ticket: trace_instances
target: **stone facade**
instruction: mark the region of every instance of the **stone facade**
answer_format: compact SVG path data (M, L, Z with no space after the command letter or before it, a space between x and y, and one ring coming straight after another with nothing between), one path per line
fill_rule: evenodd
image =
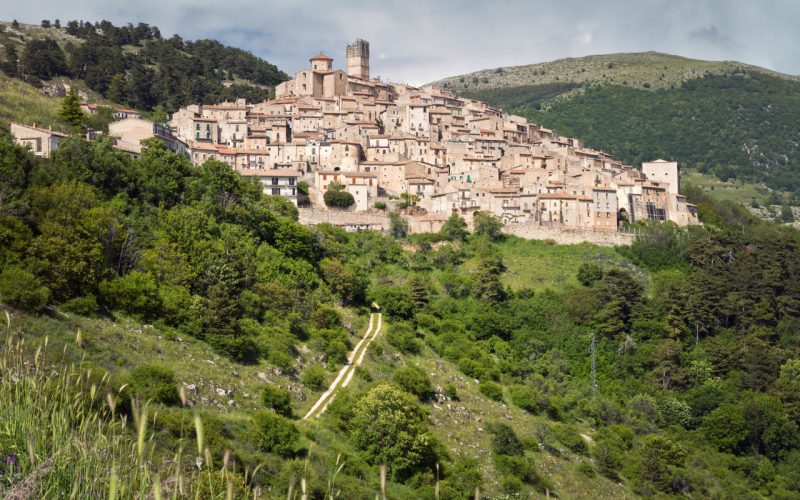
M678 163L659 160L643 164L641 168L625 165L608 154L585 147L579 139L567 137L477 100L463 98L434 87L415 88L369 77L369 42L359 40L347 46L346 71L335 69L333 59L321 53L309 59L309 66L276 88L276 99L255 104L243 102L188 106L173 115L171 125L174 133L190 144L192 161L199 164L211 158L226 162L239 172L278 171L295 172L311 184L311 199L321 208L324 193L332 181L341 184L356 198L355 211L368 211L378 196L402 197L412 200L428 219L415 222L415 227L432 227L455 212L470 222L476 210L493 213L505 223L541 228L545 231L567 231L593 233L616 233L625 222L633 223L644 220L671 221L681 225L698 224L696 210L679 192Z

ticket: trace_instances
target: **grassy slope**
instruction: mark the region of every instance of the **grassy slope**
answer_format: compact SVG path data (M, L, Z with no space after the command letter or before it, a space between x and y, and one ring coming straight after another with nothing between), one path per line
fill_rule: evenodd
M487 69L467 74L445 78L432 83L439 85L446 85L451 90L457 91L546 84L569 81L585 84L622 84L626 81L630 87L643 87L647 82L653 90L678 85L684 80L696 78L708 74L720 74L746 69L793 80L800 80L800 77L786 75L766 69L733 61L704 61L655 52L621 53L560 59L555 61L512 67Z
M254 365L240 365L218 356L202 341L181 335L175 336L128 318L87 318L67 315L34 317L16 315L15 320L27 334L30 344L48 337L50 355L60 358L62 351L68 360L83 362L84 367L121 373L145 363L161 363L173 369L179 384L196 386L196 391L186 390L192 405L217 415L229 427L241 427L250 411L260 407L260 390L266 382L286 387L294 394L293 407L295 415L303 415L323 391L310 391L294 377L282 373L263 360ZM395 369L410 364L422 367L436 388L453 383L458 388L459 400L425 404L435 435L454 458L462 455L477 459L484 477L483 492L489 496L499 493L491 455L491 435L485 430L486 422L503 421L512 426L521 438L533 441L536 426L554 423L543 416L531 416L514 406L489 400L477 391L478 384L426 346L419 356L402 355L386 342L385 333L388 326L386 321L383 330L371 347L347 390L356 391L375 381L390 380ZM587 245L555 246L540 242L510 238L500 247L508 267L507 284L512 287L553 288L574 285L577 266L585 259L612 262L620 261L614 250ZM554 451L527 450L539 468L553 484L561 498L633 498L629 490L600 476L589 478L578 470L578 464L590 459L573 454L557 442ZM352 449L342 435L333 431L328 413L319 418L299 424L320 448L348 455ZM350 340L354 344L366 326L369 316L345 309L345 322L352 334ZM299 373L304 365L315 360L316 354L301 346L296 366ZM574 430L587 435L593 432L588 426L577 425ZM406 494L401 485L393 484L397 496ZM80 349L74 341L79 329L83 343ZM328 383L336 376L332 368L328 375ZM217 389L231 392L230 396L217 394ZM376 478L364 478L370 484L378 482Z

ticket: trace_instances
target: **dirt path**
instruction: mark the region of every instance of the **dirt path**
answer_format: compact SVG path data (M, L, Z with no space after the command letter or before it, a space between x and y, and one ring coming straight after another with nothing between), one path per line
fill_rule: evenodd
M330 403L335 399L336 393L339 388L347 387L355 372L356 367L362 363L369 346L377 336L381 329L382 325L382 315L379 311L371 314L368 326L365 334L351 352L346 363L339 372L329 388L325 391L301 420L306 420L318 417L325 411Z

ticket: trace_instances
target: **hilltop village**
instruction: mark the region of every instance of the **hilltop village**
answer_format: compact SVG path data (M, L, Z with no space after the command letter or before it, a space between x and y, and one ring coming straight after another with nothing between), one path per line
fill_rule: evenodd
M259 178L266 194L284 196L298 205L300 181L307 183L309 200L316 210L325 210L324 195L328 189L346 190L356 200L343 219L342 209L333 210L323 219L355 230L382 225L367 217L359 221L358 214L383 213L378 209L403 204L412 231L436 231L451 214L460 214L470 225L475 211L491 212L507 225L591 232L616 232L625 223L643 220L672 221L679 225L698 224L696 210L679 191L678 163L658 159L635 168L614 159L611 155L585 147L579 139L566 137L514 115L506 114L480 101L462 98L432 86L417 88L369 77L369 42L360 39L347 46L346 70L334 69L333 58L321 53L310 58L308 67L276 87L276 98L255 104L240 100L211 105L191 105L174 113L167 129L131 117L112 124L111 134L134 155L140 139L155 134L199 165L212 158L226 163L242 175Z

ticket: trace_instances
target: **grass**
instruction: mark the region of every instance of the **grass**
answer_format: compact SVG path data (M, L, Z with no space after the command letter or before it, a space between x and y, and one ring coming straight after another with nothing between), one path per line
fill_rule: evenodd
M16 79L11 78L0 72L0 121L5 122L15 121L27 124L35 123L40 127L46 127L51 126L55 129L64 130L64 126L58 119L58 114L61 104L61 99L49 97L43 94L34 86Z
M713 176L694 171L682 172L682 184L696 186L701 188L707 192L713 197L721 201L729 201L746 206L749 206L754 199L759 205L765 205L771 193L771 189L759 184L749 183L738 180L723 181Z
M228 470L228 461L213 467L202 434L198 431L196 467L186 466L188 458L195 455L191 449L179 448L174 454L162 455L151 429L156 412L146 403L132 405L133 419L117 409L121 391L111 385L107 374L102 376L66 359L51 363L46 360L55 349L45 336L32 344L26 341L18 324L6 313L6 330L0 361L0 439L0 495L16 495L20 498L45 498L68 495L72 498L104 497L115 498L178 496L213 498L232 498L234 492L243 494L245 478ZM196 415L196 426L202 429L202 420ZM76 347L83 343L81 336L76 335Z
M578 285L576 275L580 264L586 261L594 261L603 266L607 266L622 262L623 258L612 248L597 246L585 243L576 245L553 245L546 241L528 240L508 236L505 241L498 246L507 269L503 276L503 283L515 290L527 288L537 291L549 288L554 290Z

